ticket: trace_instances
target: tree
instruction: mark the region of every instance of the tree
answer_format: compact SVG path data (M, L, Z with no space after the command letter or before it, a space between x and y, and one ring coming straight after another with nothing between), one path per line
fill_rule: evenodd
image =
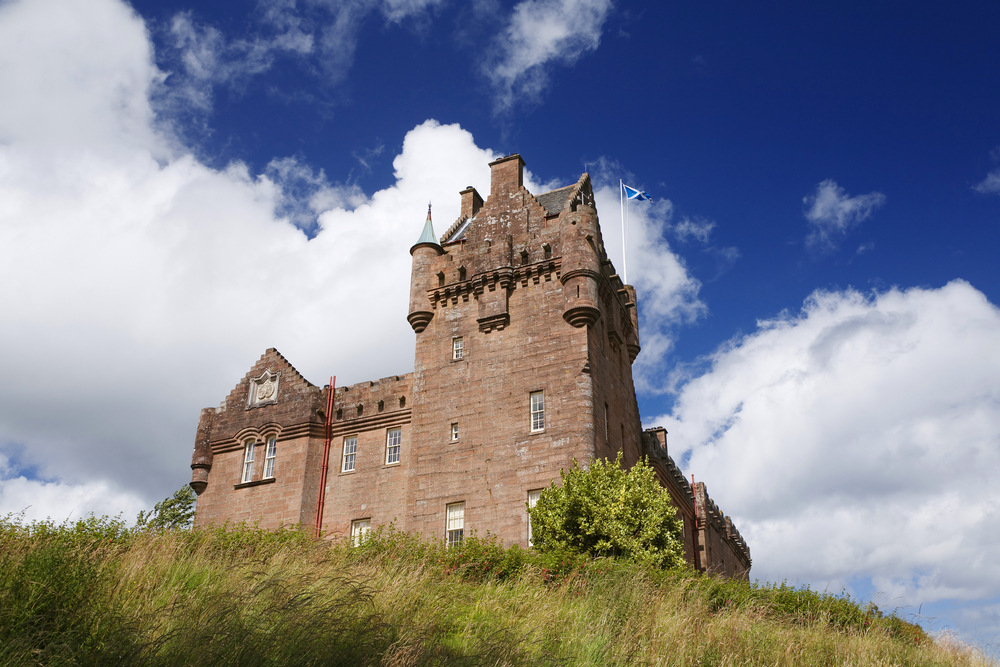
M533 547L542 552L564 549L593 556L620 558L666 568L684 565L681 525L668 494L657 481L654 470L642 459L628 471L622 469L620 451L614 463L598 459L591 461L588 469L581 468L575 459L570 471L560 471L563 486L552 485L541 493L536 505L528 510L531 522Z
M151 512L141 511L137 518L137 528L153 530L185 529L191 527L195 512L196 494L190 485L186 484L173 495L156 504Z

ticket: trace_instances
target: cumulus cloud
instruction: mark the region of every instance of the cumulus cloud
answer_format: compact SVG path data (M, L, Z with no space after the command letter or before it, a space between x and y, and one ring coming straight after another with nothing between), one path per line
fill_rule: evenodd
M884 194L877 192L852 197L832 179L826 179L819 184L815 194L802 199L808 208L805 212L805 217L813 229L806 239L807 245L814 249L825 251L836 249L840 241L851 229L870 217L874 210L885 204L886 198Z
M611 0L524 0L515 6L507 26L495 39L488 57L483 66L483 72L493 84L495 91L495 109L499 112L506 111L517 103L536 103L548 85L550 68L557 64L571 65L585 54L598 48L604 24L612 5Z
M1000 194L1000 169L995 169L987 174L984 180L973 186L974 190L983 194Z
M202 164L178 142L158 131L148 100L160 80L142 21L116 0L39 0L0 6L0 86L7 95L0 112L0 248L0 309L4 314L0 345L5 351L5 375L18 381L0 383L0 452L24 451L0 470L0 511L30 510L59 519L66 510L135 514L141 501L150 506L187 481L190 451L199 408L218 404L266 348L276 346L308 378L319 385L334 374L341 385L412 370L413 333L406 321L411 245L422 229L426 202L432 199L439 233L460 213L458 191L470 184L487 194L494 151L480 147L462 127L427 121L408 132L394 161L395 183L373 194L329 181L323 171L294 157L275 158L261 175L237 161L220 170ZM634 216L629 250L643 298L647 350L657 350L657 325L667 326L699 310L696 286L661 235L671 207L664 202ZM608 180L598 194L606 225L615 228L617 196ZM551 187L528 172L525 184L536 193ZM53 29L49 15L66 19Z
M867 295L852 290L814 293L799 312L760 322L755 333L730 341L711 356L709 370L681 387L673 414L657 418L671 431L671 448L736 521L752 548L755 577L811 583L835 591L861 582L901 606L946 599L987 600L1000 597L1000 574L994 566L1000 532L1000 496L995 471L1000 468L1000 342L1000 310L967 282L955 281L937 289L892 290Z
M36 489L40 500L97 483L156 502L187 480L186 468L198 409L218 403L266 347L276 346L317 384L336 373L341 383L405 372L412 368L413 334L405 320L411 244L422 228L426 202L432 198L442 231L459 213L458 191L470 183L487 192L492 151L477 147L468 131L428 121L408 133L394 162L395 184L371 195L328 182L323 172L289 159L275 160L263 175L254 175L240 162L219 170L205 166L155 128L148 97L159 79L142 21L120 3L108 0L83 3L37 1L0 6L0 86L5 92L0 121L0 279L7 287L0 294L5 372L19 381L0 383L0 449L25 448L24 465L38 466L39 483L13 466L2 473L4 489ZM312 215L316 233L310 241L301 229Z

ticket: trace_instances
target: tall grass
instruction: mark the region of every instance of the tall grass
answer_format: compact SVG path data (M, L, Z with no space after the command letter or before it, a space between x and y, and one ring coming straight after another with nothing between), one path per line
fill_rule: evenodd
M993 665L960 643L934 643L916 625L849 599L796 588L725 581L682 571L661 572L614 561L585 561L571 554L541 555L516 548L502 549L493 539L469 539L456 550L390 529L377 531L362 545L318 543L295 529L269 533L244 526L160 533L136 532L111 519L90 519L70 525L22 524L9 518L0 522L0 665L735 665Z

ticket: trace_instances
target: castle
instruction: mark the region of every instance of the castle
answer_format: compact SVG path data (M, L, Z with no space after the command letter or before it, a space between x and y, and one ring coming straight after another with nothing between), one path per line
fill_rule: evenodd
M641 427L630 367L640 352L635 289L620 280L605 252L589 176L585 173L575 184L535 196L523 187L523 159L515 154L491 162L491 192L485 201L472 186L461 191L461 216L439 240L434 234L429 212L420 240L413 246L408 320L417 336L414 372L344 387L319 387L308 382L275 349L268 349L218 408L202 409L192 460L192 486L198 494L196 525L247 520L268 528L299 523L323 535L360 537L374 526L395 522L397 527L455 543L471 531L496 534L505 544L531 545L531 529L526 507L575 460L614 459L620 450L627 467L646 455L682 518L686 557L695 568L728 576L747 576L751 565L749 550L734 526L710 498L703 483L689 484L668 454L665 429Z

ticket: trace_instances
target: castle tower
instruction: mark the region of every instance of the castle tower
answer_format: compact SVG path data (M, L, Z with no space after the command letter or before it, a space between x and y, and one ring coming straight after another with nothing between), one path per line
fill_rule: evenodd
M422 239L415 245L409 319L417 335L412 388L415 408L411 425L413 456L421 464L410 467L407 492L410 529L447 538L447 508L462 505L464 529L497 534L504 542L528 544L527 501L575 460L614 456L621 448L627 466L640 458L641 427L631 378L631 364L639 350L633 292L620 283L604 251L589 175L584 174L576 184L536 197L523 187L524 160L516 154L491 162L491 193L484 202L473 187L462 190L462 215L436 246Z

